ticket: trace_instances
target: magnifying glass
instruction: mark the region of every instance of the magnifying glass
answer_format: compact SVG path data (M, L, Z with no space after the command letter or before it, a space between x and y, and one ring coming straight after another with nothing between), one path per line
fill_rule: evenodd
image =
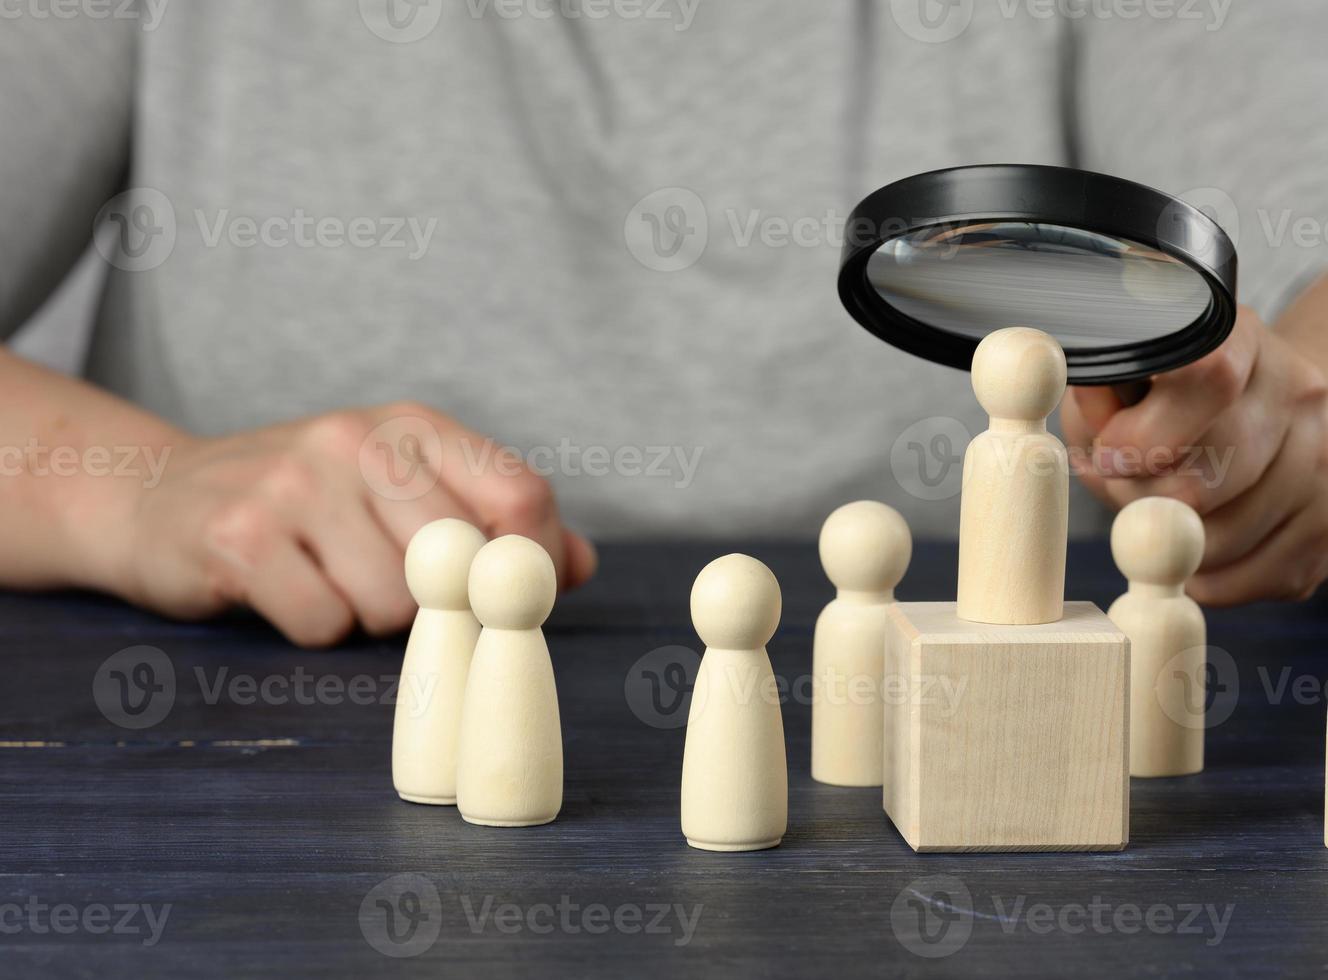
M1220 345L1235 325L1237 260L1234 245L1216 222L1184 201L1140 184L1105 175L1065 168L1028 165L990 165L949 169L910 177L877 190L857 205L846 225L838 289L847 311L874 335L899 348L939 363L967 370L978 342L990 332L1009 326L1034 327L1055 337L1064 348L1070 384L1113 385L1127 402L1139 401L1147 391L1147 378L1197 360Z

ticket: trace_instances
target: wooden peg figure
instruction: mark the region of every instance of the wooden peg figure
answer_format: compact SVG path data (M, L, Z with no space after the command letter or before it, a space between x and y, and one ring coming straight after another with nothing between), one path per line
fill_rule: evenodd
M978 345L972 363L972 386L979 401L990 416L990 428L973 439L965 453L961 507L957 615L966 621L990 624L1027 625L1057 622L1062 617L1068 520L1068 460L1064 444L1047 430L1046 420L1064 395L1067 373L1064 352L1054 339L1039 330L1019 327L994 331Z
M910 531L902 516L887 504L859 500L836 509L824 523L819 540L820 561L838 593L817 618L813 640L812 777L818 781L841 786L880 786L883 774L883 717L884 652L888 606L894 602L894 589L905 573L913 551Z
M486 541L482 532L462 520L450 518L428 523L413 536L405 554L405 576L409 590L420 607L407 643L395 707L392 749L393 784L403 800L424 804L447 805L456 803L456 771L462 698L480 626L470 607L466 586L472 561Z
M689 845L711 851L748 851L778 846L787 828L787 768L781 708L772 668L765 647L779 623L782 602L778 581L764 564L746 555L731 554L712 561L699 573L690 596L693 624L706 647L695 682L687 726L681 785L681 826Z
M1130 775L1144 777L1173 776L1197 773L1204 769L1204 709L1201 690L1205 679L1206 629L1203 612L1184 592L1185 581L1198 569L1205 545L1203 522L1190 507L1172 498L1150 497L1132 501L1114 519L1110 543L1117 566L1129 582L1128 591L1109 608L1108 617L1131 639Z
M561 809L563 790L563 762L559 707L550 655L541 628L554 606L557 582L553 561L538 543L516 534L492 540L479 551L471 566L468 591L470 603L483 628L477 643L463 703L457 781L457 806L463 818L470 823L499 827L529 826L551 822Z

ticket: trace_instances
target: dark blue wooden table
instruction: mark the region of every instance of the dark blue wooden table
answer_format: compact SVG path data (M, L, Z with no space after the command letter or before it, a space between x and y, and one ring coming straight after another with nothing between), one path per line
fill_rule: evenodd
M403 642L361 641L329 653L297 652L259 622L241 617L206 625L172 624L93 596L0 597L0 975L118 977L607 976L1291 976L1322 973L1328 963L1328 850L1323 847L1325 607L1313 604L1209 613L1210 642L1231 654L1211 679L1218 723L1208 733L1208 771L1194 778L1133 782L1132 843L1122 854L914 855L882 816L878 791L834 789L810 781L807 687L812 622L830 593L810 546L749 547L781 578L785 615L770 654L790 693L784 709L790 764L790 830L780 849L738 856L697 852L684 845L677 821L686 675L699 647L686 615L691 580L716 546L610 546L595 584L563 600L546 628L557 671L565 741L566 803L560 819L545 827L508 832L465 826L454 809L406 805L393 794L389 769L392 698ZM1121 586L1102 546L1072 546L1069 593L1105 606ZM920 546L900 597L946 599L954 589L954 548Z

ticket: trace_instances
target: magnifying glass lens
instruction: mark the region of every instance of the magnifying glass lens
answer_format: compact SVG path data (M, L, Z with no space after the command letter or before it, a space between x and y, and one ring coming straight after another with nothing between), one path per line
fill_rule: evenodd
M1124 239L1055 224L1003 221L920 229L883 242L868 259L865 278L879 296L898 311L929 326L977 341L994 330L1013 325L1034 327L1056 337L1068 352L1077 348L1108 348L1166 337L1203 317L1212 300L1212 291L1199 271L1154 248Z

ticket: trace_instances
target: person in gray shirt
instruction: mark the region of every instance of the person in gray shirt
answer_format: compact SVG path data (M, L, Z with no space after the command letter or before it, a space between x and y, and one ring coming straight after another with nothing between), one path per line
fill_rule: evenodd
M0 0L0 332L21 328L92 241L107 272L82 379L59 375L7 351L0 355L1 585L100 588L174 617L201 617L247 603L300 645L332 644L357 624L377 635L403 628L415 611L400 569L405 542L425 521L455 514L492 533L527 533L551 551L565 587L593 574L594 538L813 534L832 508L854 498L886 499L921 537L955 533L962 440L986 425L963 373L905 356L853 325L835 298L836 262L848 208L875 187L922 170L984 162L1069 164L1138 180L1205 206L1238 241L1242 266L1240 323L1218 353L1156 380L1145 401L1126 408L1109 389L1073 389L1060 410L1064 436L1082 460L1072 530L1101 534L1113 506L1159 492L1191 502L1206 520L1207 554L1191 593L1210 604L1308 596L1328 572L1324 385L1328 195L1328 60L1321 55L1328 10L1319 0L1207 0L1192 3L882 0L742 4L728 0L140 0Z

